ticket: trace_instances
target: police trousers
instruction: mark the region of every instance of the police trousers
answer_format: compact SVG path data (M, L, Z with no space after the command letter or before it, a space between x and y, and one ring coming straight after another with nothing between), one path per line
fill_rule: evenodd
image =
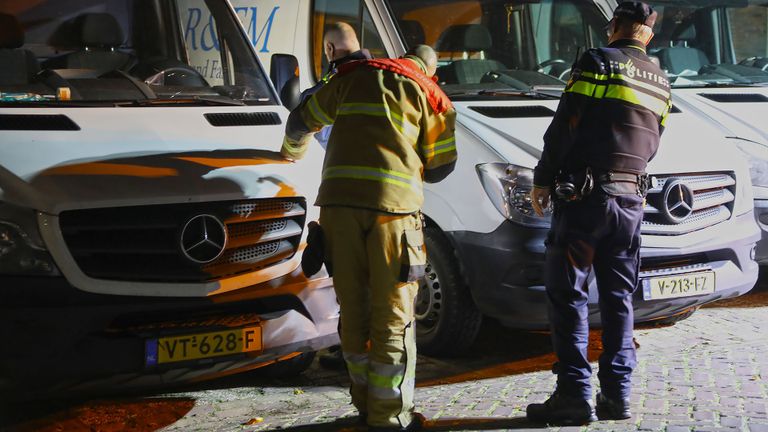
M630 376L636 365L636 356L633 338L633 313L632 296L638 284L641 221L643 217L643 198L637 195L610 196L598 189L582 201L556 204L551 227L547 240L545 280L553 344L558 360L554 370L557 375L557 390L570 396L592 399L590 379L592 371L587 356L589 330L588 321L588 276L594 271L599 297L599 305L601 314L603 351L599 359L598 376L602 393L613 398L628 398L631 390Z
M413 421L416 354L414 307L418 286L426 262L420 214L391 214L365 209L326 206L321 208L320 221L326 239L326 259L332 263L334 284L341 311L341 346L350 377L352 403L360 413L366 413L369 426L406 427Z

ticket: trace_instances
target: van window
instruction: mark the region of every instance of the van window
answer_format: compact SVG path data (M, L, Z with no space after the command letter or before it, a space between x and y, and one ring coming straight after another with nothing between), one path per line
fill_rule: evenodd
M312 50L313 70L315 79L319 80L327 71L328 63L323 50L323 37L326 26L338 22L344 22L350 24L356 31L362 48L369 50L374 57L386 57L387 54L380 36L364 3L359 0L315 0L314 7L312 37Z
M275 103L264 73L233 15L225 3L202 0L160 0L152 2L137 0L78 0L66 1L44 0L32 2L3 2L0 8L0 24L3 28L0 37L0 53L0 90L3 94L2 103L89 103L107 105L161 105L170 100L174 103L199 104L252 104Z
M764 5L755 5L742 8L728 8L729 25L733 30L733 44L735 53L736 61L741 62L752 57L768 58L768 8ZM762 37L754 37L759 34Z
M449 95L476 94L484 91L513 90L527 90L531 87L545 85L562 86L567 79L578 50L606 42L597 36L605 23L604 17L592 2L577 0L508 1L490 0L457 0L438 3L431 0L391 0L390 3L406 45L425 43L431 45L438 53L438 80Z
M673 87L734 86L768 82L768 47L765 36L768 26L768 6L765 2L746 0L716 3L709 0L694 0L681 5L677 1L651 1L651 3L659 13L655 30L656 35L649 45L649 54L656 56L670 77Z

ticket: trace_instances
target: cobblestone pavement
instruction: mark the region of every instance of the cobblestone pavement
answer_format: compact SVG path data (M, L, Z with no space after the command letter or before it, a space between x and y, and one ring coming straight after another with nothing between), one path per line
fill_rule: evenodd
M471 358L444 360L421 357L418 364L416 401L418 409L429 419L427 430L507 430L614 431L637 430L662 431L768 431L768 289L763 288L747 296L701 309L690 318L672 326L636 330L639 364L634 375L633 419L619 422L599 422L583 428L537 428L524 420L526 404L544 400L553 388L555 377L548 371L553 360L547 334L509 331L491 324L485 325ZM291 431L356 430L350 423L354 414L346 391L347 381L343 373L324 370L315 363L303 376L286 380L269 379L254 373L230 377L199 388L147 398L91 402L82 407L70 407L51 416L15 426L13 430L114 430L211 431ZM599 352L598 334L593 334L590 354L595 360ZM95 427L86 412L101 422ZM134 425L122 430L114 425Z

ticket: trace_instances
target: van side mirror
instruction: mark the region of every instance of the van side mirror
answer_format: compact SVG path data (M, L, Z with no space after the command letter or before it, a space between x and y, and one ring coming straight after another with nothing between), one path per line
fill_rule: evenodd
M298 61L295 56L287 54L273 54L271 57L270 74L270 78L277 91L284 106L291 111L299 105L301 98L299 83L299 72Z

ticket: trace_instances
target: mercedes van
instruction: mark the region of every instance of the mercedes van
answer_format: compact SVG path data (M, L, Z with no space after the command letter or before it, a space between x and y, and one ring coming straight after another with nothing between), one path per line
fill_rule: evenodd
M768 3L753 0L727 1L696 0L687 2L649 0L659 14L655 28L656 34L649 47L649 54L657 58L670 77L674 98L679 106L696 113L717 124L749 161L757 222L761 227L763 241L758 243L757 260L762 264L768 263L768 120L768 27Z
M119 387L142 387L194 381L270 365L276 373L298 373L309 365L316 350L337 343L338 308L331 280L325 272L309 280L298 269L306 221L318 218L314 203L323 151L314 147L300 166L284 162L279 154L287 114L231 5L219 0L81 0L77 1L4 1L0 3L0 338L3 348L0 358L0 393L5 397Z
M457 143L459 158L455 172L441 183L425 185L426 240L429 257L428 269L417 300L419 350L433 354L453 354L465 349L472 344L483 316L493 317L509 327L545 329L548 323L543 279L544 239L549 228L549 217L536 217L527 196L532 184L532 170L541 154L544 132L552 119L571 66L583 48L604 44L607 6L587 1L433 0L329 0L278 2L271 0L233 0L245 25L255 21L256 48L264 60L277 51L298 56L301 88L312 86L326 67L322 51L322 36L325 25L341 20L355 26L364 48L379 56L401 56L411 44L429 43L439 54L438 80L458 110ZM758 268L754 260L754 246L760 235L753 216L749 169L718 128L677 107L672 114L658 154L648 168L652 179L643 226L641 283L635 295L636 321L677 320L689 315L701 304L746 293L755 285ZM590 279L590 322L599 324L597 290ZM672 191L681 189L690 210L683 213L672 211L680 197ZM244 12L253 10L258 16L253 21Z

